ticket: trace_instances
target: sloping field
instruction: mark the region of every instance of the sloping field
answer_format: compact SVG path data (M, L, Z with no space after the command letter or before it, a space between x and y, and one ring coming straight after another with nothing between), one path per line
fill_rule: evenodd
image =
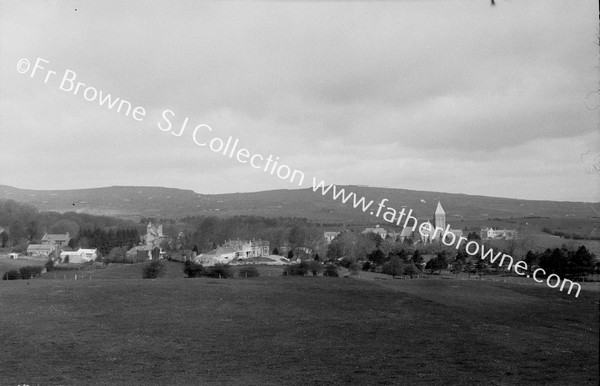
M84 385L146 385L237 384L241 385L402 384L591 384L598 384L598 293L586 291L577 299L546 288L452 280L391 280L376 282L342 278L304 277L263 277L256 279L141 279L43 280L0 282L0 343L0 384Z
M0 257L0 278L5 274L3 273L13 270L19 270L19 268L27 266L43 266L47 261L43 259L11 259L3 257Z

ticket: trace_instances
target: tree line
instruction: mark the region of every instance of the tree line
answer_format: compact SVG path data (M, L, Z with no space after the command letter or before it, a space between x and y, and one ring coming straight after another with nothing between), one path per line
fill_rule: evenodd
M60 213L56 212L41 212L32 205L19 203L13 200L0 200L0 226L4 230L0 232L0 248L9 248L17 252L25 251L29 243L39 243L45 232L59 234L69 232L71 237L78 237L80 229L116 229L137 229L137 223L107 216L99 216L73 212Z
M78 236L70 240L69 247L74 249L81 248L96 248L103 255L108 255L112 249L119 247L129 249L130 249L139 244L140 240L139 231L135 228L119 228L115 229L111 228L107 230L97 227L93 229L86 228L81 229Z
M228 240L237 239L247 240L260 239L269 241L272 249L287 243L292 249L302 247L318 250L322 243L323 229L304 218L270 218L255 216L240 216L221 218L210 216L204 216L188 217L181 220L185 228L181 242L182 249L191 249L196 247L200 253L208 251ZM166 231L171 236L172 231Z

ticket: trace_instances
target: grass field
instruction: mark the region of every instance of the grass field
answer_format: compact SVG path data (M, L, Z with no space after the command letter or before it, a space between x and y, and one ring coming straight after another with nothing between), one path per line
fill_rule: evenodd
M254 279L183 279L181 264L169 263L166 279L141 280L141 266L111 267L93 272L91 280L55 280L47 273L48 280L0 281L0 385L140 385L237 384L241 385L400 384L475 384L548 384L563 385L598 384L599 292L583 291L578 299L544 287L455 280L390 280L372 281L343 278L265 276Z
M6 272L13 270L19 270L19 268L26 266L43 266L47 261L43 259L12 259L0 257L0 278Z

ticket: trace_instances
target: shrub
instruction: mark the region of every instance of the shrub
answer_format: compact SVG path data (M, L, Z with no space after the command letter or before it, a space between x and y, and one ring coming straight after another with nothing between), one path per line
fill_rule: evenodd
M307 267L307 269L314 275L312 276L317 276L319 272L323 271L323 264L322 264L318 261L313 260L306 263Z
M233 273L229 265L225 264L217 264L211 267L210 268L209 266L204 275L209 277L216 278L229 278L233 277Z
M130 254L128 255L126 247L114 247L108 255L100 257L98 261L102 261L105 264L115 263L124 264L131 264L136 263L143 262L148 260L148 255L147 251L138 251L134 254Z
M3 275L2 280L17 280L21 279L21 275L20 275L19 271L15 270L10 270Z
M202 265L192 262L194 261L187 260L184 264L184 272L187 276L191 278L195 277L199 277L203 275L204 271L204 267Z
M54 261L51 257L45 264L45 267L48 273L54 269Z
M405 269L404 263L398 258L392 258L390 261L386 262L383 266L383 273L390 275L394 277L400 275L404 272L404 267Z
M362 266L362 270L365 271L369 271L372 267L372 263L369 261L365 261Z
M19 269L19 273L21 278L27 280L25 279L35 278L40 276L43 269L41 266L26 266Z
M420 272L418 269L415 264L412 263L404 265L403 274L406 275L410 276L412 279L414 274L415 275L419 273Z
M325 266L325 270L324 271L323 276L330 277L339 277L339 273L338 269L335 265L331 264L329 264Z
M355 261L354 259L347 257L345 257L340 260L340 265L345 268L350 268L350 267Z
M348 268L350 274L354 276L357 276L359 272L360 268L360 265L356 262L351 262L347 268Z
M305 262L295 264L291 264L285 267L284 271L284 275L291 276L305 276L308 272L309 271L308 266Z
M143 278L146 279L154 279L160 277L164 275L166 269L163 263L159 260L155 260L144 266L142 273Z
M259 277L260 275L258 270L254 267L251 266L241 267L238 273L238 276L241 277L247 278L252 277Z

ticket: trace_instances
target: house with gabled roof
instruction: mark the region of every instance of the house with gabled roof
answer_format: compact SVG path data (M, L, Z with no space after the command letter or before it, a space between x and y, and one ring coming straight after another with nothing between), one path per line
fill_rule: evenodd
M53 245L58 248L61 247L65 247L69 244L70 238L69 232L64 233L66 234L51 234L45 233L41 240L41 244L46 245Z
M387 235L388 232L383 228L378 225L380 224L378 224L373 228L364 228L366 229L361 232L363 234L372 233L377 234L383 239L385 239Z
M226 264L231 262L236 259L244 260L245 259L257 258L270 256L270 243L266 240L253 240L249 241L243 240L229 240L222 245L210 251L194 257L195 262L206 266L210 266L216 264Z
M46 257L56 250L56 246L49 244L29 244L27 248L27 254L28 256L39 257Z
M326 244L327 245L331 244L331 242L342 232L338 231L325 231L324 233L324 237Z

